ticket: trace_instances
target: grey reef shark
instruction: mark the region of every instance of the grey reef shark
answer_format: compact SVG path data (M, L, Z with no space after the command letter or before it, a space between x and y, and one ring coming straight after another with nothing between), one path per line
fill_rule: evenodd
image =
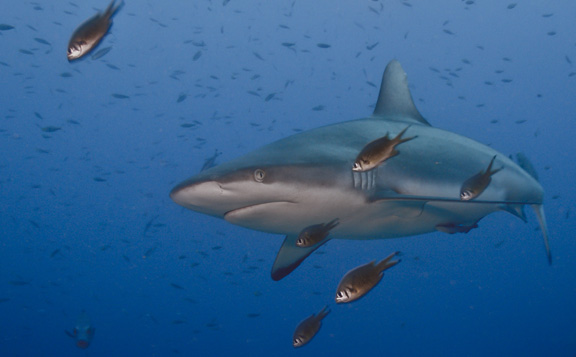
M393 60L386 67L374 113L369 117L326 126L296 134L270 144L229 162L205 170L174 187L169 195L173 201L190 210L224 219L233 224L264 232L286 235L272 269L272 279L279 280L291 273L307 257L328 239L376 239L406 237L437 231L452 233L466 232L477 227L477 222L488 214L498 211L506 211L526 221L523 206L530 205L534 210L543 234L549 264L551 260L546 221L543 208L543 189L537 180L509 158L487 146L455 133L432 127L416 108L409 90L406 74L398 61ZM339 225L330 228L329 236L313 245L304 247L296 244L300 232L310 226L329 223L336 219ZM379 164L368 170L353 170L356 160L369 143L372 147L368 151L381 150ZM461 200L462 185L479 180L476 197L468 200ZM474 179L479 173L488 172L489 165L498 168L482 180ZM372 143L381 138L386 142L376 145ZM405 132L408 140L399 140Z

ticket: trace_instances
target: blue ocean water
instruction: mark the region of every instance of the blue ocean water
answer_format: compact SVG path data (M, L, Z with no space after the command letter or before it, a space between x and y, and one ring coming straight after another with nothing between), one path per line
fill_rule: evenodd
M75 27L108 5L105 1L5 1L0 14L0 230L0 356L207 356L378 355L401 356L573 356L576 352L576 304L574 156L576 56L575 4L571 1L354 1L127 1L114 18L112 29L95 51L75 63L66 61L66 46ZM391 59L398 59L407 73L416 106L432 125L467 136L508 155L523 152L534 164L543 188L554 264L548 265L536 217L529 211L527 224L507 213L489 215L469 234L448 235L441 232L406 238L366 241L332 240L305 261L297 271L277 283L270 278L270 269L284 237L245 229L177 206L167 195L175 184L200 171L205 161L219 151L216 163L228 161L263 145L298 132L372 114L383 70ZM372 260L378 260L397 250L402 252L402 262L387 272L382 282L361 300L343 306L332 303L338 281L348 270ZM328 304L332 307L315 339L299 350L292 348L292 335L299 322ZM79 349L69 335L84 310L96 332L88 349ZM110 48L101 58L91 58L98 50Z

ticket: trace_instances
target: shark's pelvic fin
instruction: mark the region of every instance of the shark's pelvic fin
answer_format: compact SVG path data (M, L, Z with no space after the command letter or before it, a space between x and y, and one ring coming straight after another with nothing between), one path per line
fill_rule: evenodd
M384 73L378 98L373 116L389 118L422 124L429 126L430 125L419 112L414 104L408 85L406 74L400 64L397 60L393 60L387 66Z
M552 257L550 248L548 240L548 232L546 220L544 211L543 206L542 204L533 204L531 205L536 215L539 222L540 226L544 239L545 246L548 260L548 262L551 266L552 262Z
M526 223L527 223L527 219L525 214L524 211L524 205L522 204L505 204L501 206L501 209L507 212L508 212L524 221Z
M278 281L290 274L294 270L312 253L330 239L325 239L315 245L308 247L300 247L295 244L299 235L287 235L278 253L272 269L271 276L273 280Z

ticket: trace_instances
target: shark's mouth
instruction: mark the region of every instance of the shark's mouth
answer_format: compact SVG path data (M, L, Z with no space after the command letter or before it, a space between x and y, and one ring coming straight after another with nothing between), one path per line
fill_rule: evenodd
M240 215L249 214L256 211L266 210L275 206L279 205L292 204L296 204L296 202L290 201L271 201L269 202L265 202L252 205L245 206L238 208L234 209L224 213L224 218L231 216L235 216Z
M296 202L288 201L272 201L246 206L231 210L225 213L223 218L228 222L248 227L260 227L272 225L276 222L283 217L288 217L297 207Z

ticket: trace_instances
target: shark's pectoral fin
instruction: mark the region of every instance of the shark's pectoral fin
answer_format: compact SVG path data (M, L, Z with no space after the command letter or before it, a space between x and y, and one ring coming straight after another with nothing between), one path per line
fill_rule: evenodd
M545 245L548 262L551 266L552 262L552 259L551 252L548 239L548 232L546 220L545 215L543 208L543 205L539 204L533 204L531 205L538 219L543 236Z
M309 247L300 247L295 244L299 235L287 235L278 253L272 269L271 276L273 280L278 281L290 274L294 270L312 253L329 240L329 238Z

